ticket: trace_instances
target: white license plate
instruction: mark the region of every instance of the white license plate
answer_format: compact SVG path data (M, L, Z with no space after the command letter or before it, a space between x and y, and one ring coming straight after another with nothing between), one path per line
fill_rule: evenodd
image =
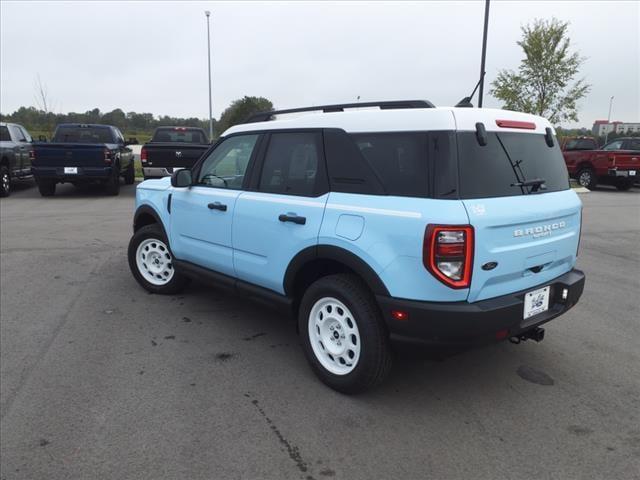
M67 174L77 174L77 167L64 167L64 173Z
M549 286L526 293L524 299L524 309L523 318L527 319L548 310L549 306L550 286Z

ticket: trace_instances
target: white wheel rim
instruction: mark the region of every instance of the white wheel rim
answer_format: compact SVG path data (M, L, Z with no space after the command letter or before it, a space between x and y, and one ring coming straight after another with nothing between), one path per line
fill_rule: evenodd
M10 179L9 174L5 172L5 173L2 174L2 187L3 191L8 192L10 188Z
M317 359L323 367L331 373L337 375L345 375L349 373L357 366L361 349L361 341L358 328L354 317L350 311L341 301L331 297L324 297L317 301L312 308L308 320L308 333L312 349Z
M138 270L143 277L151 284L159 286L167 284L172 279L174 272L171 255L168 248L165 243L159 240L151 238L141 242L136 251L136 262Z

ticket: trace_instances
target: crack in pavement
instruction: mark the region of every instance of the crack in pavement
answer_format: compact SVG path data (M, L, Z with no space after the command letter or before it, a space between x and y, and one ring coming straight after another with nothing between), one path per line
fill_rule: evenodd
M291 460L295 463L297 468L303 473L307 473L309 469L308 467L308 463L304 461L297 446L291 444L290 440L287 440L278 428L260 405L257 399L252 399L251 402L259 413L265 420L282 445L284 446ZM306 480L315 480L312 475L307 475ZM247 392L244 396L251 399L251 395Z

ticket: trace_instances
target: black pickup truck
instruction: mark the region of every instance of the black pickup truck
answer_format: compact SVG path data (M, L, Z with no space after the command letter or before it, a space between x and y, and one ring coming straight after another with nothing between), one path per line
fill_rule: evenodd
M16 180L27 179L31 177L31 163L33 156L33 142L31 137L25 128L17 124L2 122L0 125L0 196L9 196L12 183Z
M118 195L120 187L120 177L124 177L125 184L133 184L135 180L134 159L132 152L119 129L113 126L90 124L61 124L57 126L51 143L35 143L32 170L41 195L46 196L54 195L57 183L71 183L75 185L89 183L105 185L108 195Z
M174 169L191 168L201 156L210 146L207 136L203 129L188 127L158 127L155 131L151 140L142 147L140 155L144 179L159 178L171 175Z

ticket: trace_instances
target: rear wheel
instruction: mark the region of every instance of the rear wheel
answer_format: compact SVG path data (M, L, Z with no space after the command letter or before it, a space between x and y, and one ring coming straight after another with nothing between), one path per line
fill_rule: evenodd
M187 282L187 278L175 271L173 265L173 257L169 247L169 243L162 229L156 224L143 226L136 231L130 241L128 249L128 262L133 275L141 286L150 292L161 294L174 294L180 291Z
M618 190L623 191L629 190L632 186L633 185L633 181L628 178L620 177L616 179L615 186Z
M126 170L124 176L125 184L130 185L134 183L135 181L135 169L133 160L132 160Z
M587 188L591 190L595 189L597 182L597 178L595 174L594 170L588 167L585 167L580 170L577 175L577 180L580 186Z
M389 372L392 361L391 351L388 338L379 310L371 293L358 277L346 273L324 277L312 284L305 293L300 306L299 315L299 329L305 354L315 373L325 384L338 391L345 393L357 393L371 388L381 383Z
M40 193L43 197L53 196L55 194L56 186L56 182L49 180L39 180L37 183L38 189Z
M120 188L120 177L119 172L120 168L117 163L113 168L112 174L106 183L106 191L107 195L115 196L119 194Z
M6 197L10 195L11 187L11 179L10 172L7 166L3 165L0 168L0 197Z

